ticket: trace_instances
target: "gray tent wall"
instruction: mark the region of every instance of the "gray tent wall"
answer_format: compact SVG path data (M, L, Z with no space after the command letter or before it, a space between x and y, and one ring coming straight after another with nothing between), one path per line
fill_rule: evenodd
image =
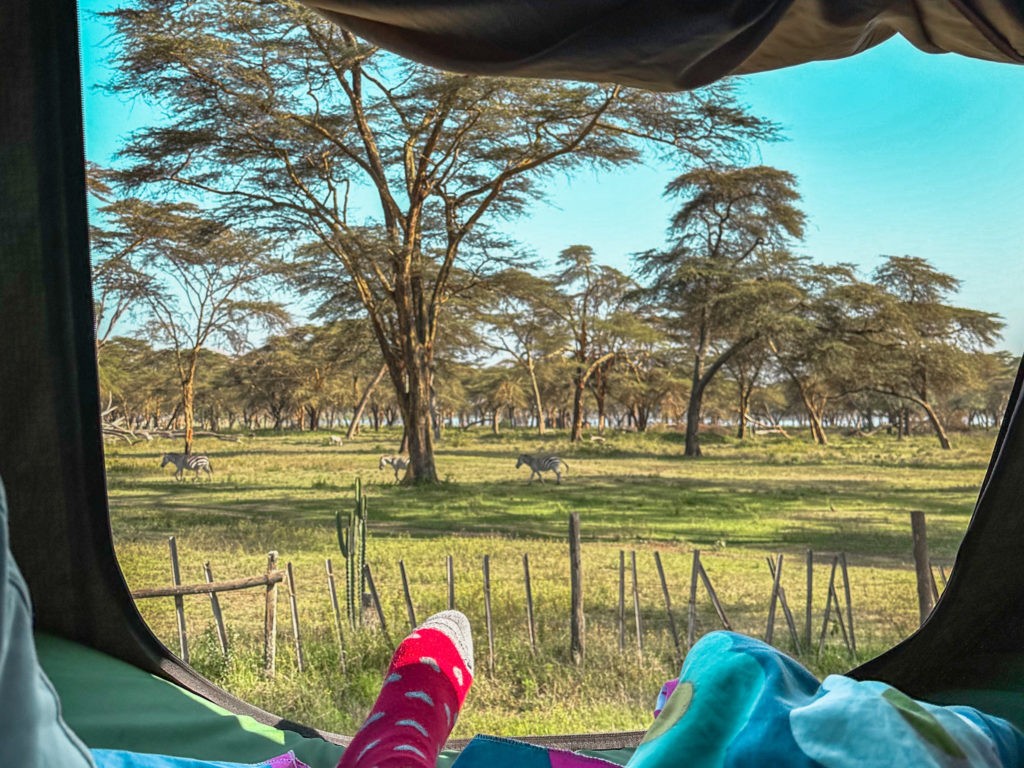
M283 720L231 696L176 659L151 633L134 606L115 557L109 521L101 434L90 277L76 2L69 0L0 3L0 24L5 49L0 59L0 475L6 487L10 512L11 546L33 594L38 629L93 647L175 682L236 713L250 715L261 722L337 741L345 739Z
M109 524L102 449L89 270L76 6L72 0L0 3L0 22L5 48L0 67L0 468L10 501L12 545L35 599L39 628L90 646L172 680L229 709L303 732L313 732L237 701L180 663L149 631L134 607L115 558ZM830 1L660 2L505 0L501 3L449 2L439 11L434 1L334 2L316 2L323 12L368 37L435 64L470 71L622 81L662 88L692 87L724 75L854 53L899 31L927 51L949 50L1017 63L1024 46L1024 5L1006 0L954 0L948 3ZM980 704L1023 724L1024 676L1024 561L1018 556L1024 525L1024 417L1019 376L980 499L947 589L931 618L915 636L853 673L890 681L916 696L940 699L986 688L991 694Z

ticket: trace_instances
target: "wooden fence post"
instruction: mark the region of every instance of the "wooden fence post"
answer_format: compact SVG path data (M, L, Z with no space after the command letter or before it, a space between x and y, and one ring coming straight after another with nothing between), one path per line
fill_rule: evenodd
M782 570L782 555L780 552L778 560L778 567L774 568L772 589L769 607L767 626L765 637L765 642L770 645L773 639L776 608L780 587L780 582Z
M300 673L304 671L304 656L301 643L301 638L297 607L297 602L296 593L292 563L289 561L286 565L289 595L289 603L291 622L296 653L296 661L298 670Z
M836 616L847 650L854 654L850 641L839 598L835 588L835 578L840 559L839 555L833 555L830 577L828 586L826 608L819 642L818 653L819 657L823 648L833 602L835 606Z
M402 583L404 599L411 630L415 629L417 625L414 607L411 599L411 595L406 572L403 560L399 560L399 566Z
M639 598L637 567L635 550L632 550L631 556L632 592L634 611L634 619L637 644L637 652L638 660L642 661L643 657L643 650L642 621Z
M839 556L844 585L844 595L846 603L847 621L847 625L849 636L849 648L854 659L856 658L856 646L852 608L851 590L849 582L847 563L845 552L841 552Z
M625 645L625 555L624 550L619 550L619 557L618 580L618 605L617 618L618 640L618 648L620 652L624 651Z
M813 601L813 579L814 559L812 550L807 550L806 555L806 601L805 624L805 645L810 650L812 639Z
M582 664L585 653L583 593L582 586L582 565L581 552L580 521L579 512L572 512L569 517L570 582L571 602L570 631L571 635L570 646L571 657L576 665Z
M223 655L227 656L228 652L228 640L218 597L216 592L211 591L210 594L211 607L216 624L219 642ZM209 561L204 563L204 575L207 583L213 583L214 579Z
M701 568L700 557L700 549L694 549L692 565L688 609L687 647L691 649L695 641L696 627L696 595L698 574Z
M489 555L485 554L483 557L483 592L485 611L486 628L488 640L488 673L493 676L495 667L494 658L494 636L492 620L490 582Z
M339 647L339 663L343 673L347 672L346 656L345 652L344 639L339 603L336 588L331 558L327 558L325 564L328 582L329 594L335 618L337 636Z
M670 631L676 652L677 661L680 660L681 654L680 642L678 633L672 611L670 595L664 571L659 552L655 550L654 557L662 589L668 621Z
M819 640L818 655L820 656L824 646L831 610L834 581L836 569L838 565L838 557L833 556L829 583L826 591L827 597L822 627Z
M526 605L527 624L531 650L532 655L536 655L536 637L531 580L528 554L524 552L523 559Z
M452 555L446 555L446 574L448 597L448 609L452 610L456 609L454 567Z
M731 631L732 627L726 616L724 610L705 570L702 563L698 560L697 564L700 578L712 602L714 608L721 622L724 629Z
M843 613L838 595L834 583L831 587L831 596L835 606L837 622L839 625L842 636L847 649L852 655L852 649L845 621L843 617Z
M278 553L272 550L268 555L266 596L265 601L264 650L264 673L270 677L274 676L276 668L276 626L277 620L276 616L277 582L270 578L276 569Z
M189 663L189 651L185 618L183 604L183 596L175 594L174 599L181 654L181 658L185 663ZM181 585L178 557L175 537L171 536L168 540L170 555L173 586L177 587Z
M778 598L783 610L785 620L793 643L794 649L797 654L801 654L801 646L795 623L795 619L789 607L784 588L780 584L778 591ZM769 555L766 559L773 579L776 577L776 563ZM779 552L778 559L778 570L781 570L783 555Z
M382 633L389 647L395 648L387 627L386 621L382 607L369 564L364 562L363 567L363 572L371 597L376 612L380 623Z
M934 607L930 583L931 579L929 563L925 516L922 511L911 511L911 517L913 544L913 553L915 564L920 620L922 625Z

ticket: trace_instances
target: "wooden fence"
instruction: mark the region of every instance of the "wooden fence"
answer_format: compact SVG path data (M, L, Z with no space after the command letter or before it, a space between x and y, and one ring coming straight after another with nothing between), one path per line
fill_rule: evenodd
M209 561L203 564L205 583L181 584L176 539L168 538L172 585L164 588L134 590L134 599L173 597L181 657L187 664L190 660L183 599L186 595L208 595L222 654L228 654L228 638L217 594L230 590L263 589L265 596L263 639L263 672L268 676L275 675L276 662L278 585L286 582L297 671L306 669L299 615L295 572L291 562L279 570L277 551L268 553L266 571L254 576L215 582ZM765 642L774 643L777 622L782 621L794 652L822 654L831 627L836 625L847 653L854 662L858 653L847 558L845 552L816 556L819 563L824 556L829 572L820 631L816 630L813 605L815 553L807 551L802 565L807 573L802 633L783 585L783 570L791 561L783 552L766 558L766 577L772 585L766 607ZM699 591L701 587L723 630L734 628L704 566L700 549L692 550L684 636L676 620L677 616L660 552L652 553L666 619L665 625L678 663L697 639ZM635 635L635 653L643 660L645 636L636 551L618 551L616 630L619 652L627 652L627 633ZM569 551L570 593L569 618L571 656L578 664L586 654L583 563L578 514L569 516ZM928 561L923 515L912 513L912 523L917 580L922 620L930 610L939 592L932 564ZM487 644L487 671L496 673L495 632L491 602L491 557L485 554L482 560L482 596ZM362 565L367 592L360 599L363 610L372 612L377 629L390 647L395 645L369 563ZM342 671L347 669L345 632L331 558L325 559L327 587ZM537 633L529 553L522 556L526 640L532 654L537 654ZM398 560L402 597L409 628L416 627L417 618L404 561ZM448 608L458 606L454 556L445 557L445 585ZM945 567L937 566L944 587L947 580ZM632 616L627 619L627 589L631 598Z

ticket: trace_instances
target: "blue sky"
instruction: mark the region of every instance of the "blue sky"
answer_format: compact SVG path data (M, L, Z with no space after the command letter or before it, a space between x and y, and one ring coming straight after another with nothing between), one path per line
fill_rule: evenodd
M820 262L856 262L866 275L885 255L919 255L963 281L957 304L999 313L1007 323L1002 346L1019 355L1024 351L1024 257L1024 67L989 63L957 56L923 54L899 39L852 58L748 76L740 81L740 98L756 113L781 124L786 141L761 147L761 161L795 173L809 225L800 251ZM593 246L600 260L627 270L630 254L664 244L666 224L676 205L661 194L672 174L665 168L643 167L614 172L585 173L551 183L549 200L516 225L516 235L539 256L551 258L568 245L581 243ZM89 12L114 5L113 0L82 0L87 155L95 161L107 162L124 131L151 118L144 105L125 103L98 92L92 85L110 77L101 43L108 32Z

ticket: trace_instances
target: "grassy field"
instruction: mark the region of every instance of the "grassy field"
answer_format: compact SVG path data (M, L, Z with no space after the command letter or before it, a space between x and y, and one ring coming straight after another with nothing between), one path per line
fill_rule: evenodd
M941 451L933 438L838 438L823 449L802 440L705 438L705 459L683 460L680 434L610 435L605 443L572 447L559 434L542 440L528 433L449 432L436 458L444 483L429 489L395 486L390 470L377 471L377 457L395 451L397 435L368 433L338 448L322 434L261 435L239 443L207 441L196 448L210 455L216 474L209 483L176 483L158 466L161 452L181 448L168 442L108 445L107 468L116 548L130 588L166 586L170 579L166 537L175 535L185 581L201 581L203 563L209 561L218 580L263 573L270 549L293 565L307 670L297 673L286 600L280 600L278 672L272 681L261 676L262 594L257 590L221 596L233 650L225 659L218 648L207 597L186 598L193 666L232 692L281 715L334 731L354 730L371 703L391 651L375 626L346 634L347 673L342 673L323 563L328 556L342 570L334 529L334 511L351 507L353 482L360 477L370 504L368 555L393 636L408 630L397 561L405 562L418 619L446 606L445 557L455 558L457 606L474 621L478 676L456 735L499 731L508 735L645 728L655 692L678 665L652 554L658 550L664 563L677 625L685 633L692 550L701 549L703 563L735 629L763 637L772 583L764 557L784 553L783 584L802 633L806 595L805 552L815 551L814 648L821 630L831 553L847 552L859 660L867 659L915 629L917 621L908 511L926 512L933 560L949 566L966 527L996 432L957 436L954 451ZM588 656L579 669L569 661L567 517L581 513ZM638 653L629 594L626 650L618 651L617 612L619 551L636 552L644 648ZM565 483L527 484L528 469L514 470L518 452L557 451L570 463ZM800 659L819 674L845 670L853 664L833 624L822 656L805 650ZM147 621L170 648L178 647L172 601L159 598L138 603ZM496 670L488 673L481 562L490 555ZM538 625L538 652L532 656L526 633L522 554L529 553ZM703 588L698 591L698 627L702 633L719 627ZM793 652L780 611L775 630L776 645Z

